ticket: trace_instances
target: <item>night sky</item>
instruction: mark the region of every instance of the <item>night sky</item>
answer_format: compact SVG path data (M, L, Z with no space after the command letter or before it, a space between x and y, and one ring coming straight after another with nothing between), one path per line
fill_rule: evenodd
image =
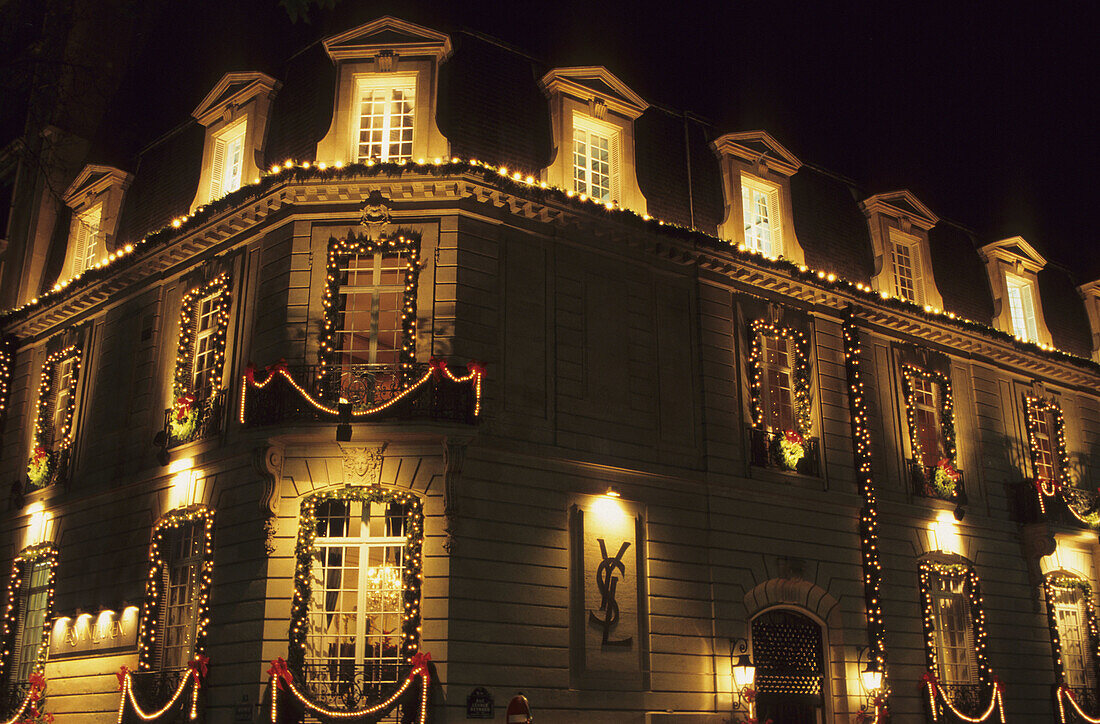
M264 70L279 78L283 60L315 40L388 13L440 30L465 28L498 38L552 65L604 65L650 103L693 113L713 123L718 132L764 128L804 161L852 179L869 194L907 187L940 216L972 229L986 242L1019 233L1051 259L1076 270L1081 282L1100 276L1100 247L1090 221L1094 205L1093 165L1100 156L1095 128L1096 61L1093 14L1063 5L989 11L972 4L859 7L806 2L799 4L724 2L694 9L691 3L515 2L368 2L337 0L334 10L312 8L309 23L293 22L275 0L165 2L156 21L135 48L135 71L120 92L120 103L140 104L150 81L176 89L165 102L144 110L130 143L146 143L182 122L225 71ZM178 60L195 57L196 46L208 49L196 62Z

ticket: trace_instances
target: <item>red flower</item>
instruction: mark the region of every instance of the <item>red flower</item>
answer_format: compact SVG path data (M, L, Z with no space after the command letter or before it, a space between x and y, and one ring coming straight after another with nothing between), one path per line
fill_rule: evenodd
M797 432L793 430L788 430L783 433L784 437L787 442L800 445L804 444L804 440L802 436Z
M956 482L960 476L957 470L949 459L944 458L940 460L937 466L949 477Z
M49 456L47 450L43 447L39 445L34 448L33 455L33 461L36 463Z

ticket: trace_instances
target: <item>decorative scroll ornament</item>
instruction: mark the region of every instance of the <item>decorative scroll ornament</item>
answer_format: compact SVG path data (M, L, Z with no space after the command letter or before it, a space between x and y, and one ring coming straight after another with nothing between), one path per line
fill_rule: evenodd
M391 219L389 201L377 190L373 190L362 208L360 224L367 228L367 238L372 239L378 239L388 234Z

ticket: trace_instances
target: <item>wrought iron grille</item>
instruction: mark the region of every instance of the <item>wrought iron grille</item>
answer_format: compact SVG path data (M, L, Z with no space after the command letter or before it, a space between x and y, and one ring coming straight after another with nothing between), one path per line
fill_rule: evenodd
M174 413L172 408L165 410L164 425L164 433L168 448L213 436L221 431L225 408L226 390L222 389L203 400L197 401L192 404L196 414L196 422L192 431L184 437L177 437L172 434L170 422Z
M965 477L962 471L957 471L959 476L955 486L955 494L951 496L941 495L932 484L936 467L923 465L918 459L907 459L915 494L924 497L947 500L964 506L968 501L965 488Z
M11 717L19 708L29 693L30 689L30 682L25 682L9 681L4 688L0 713L0 717L6 719Z
M785 469L780 460L779 453L779 440L783 437L782 433L769 432L755 428L750 428L750 451L752 464L759 467ZM804 444L805 454L798 463L795 469L797 473L810 476L820 476L820 466L819 440L813 437L806 437Z
M1067 687L1069 692L1071 692L1076 702L1087 715L1095 716L1100 708L1100 698L1098 698L1096 689L1092 687ZM1076 713L1071 706L1067 705L1065 709L1067 715L1068 721L1075 724L1077 722L1085 722Z
M309 696L313 701L335 709L346 710L357 710L385 700L390 697L409 670L409 666L376 662L357 665L351 662L335 660L329 663L303 665L304 682ZM399 702L388 712L379 714L379 721L403 721L402 713L406 710L412 711L417 708L418 686L411 686Z
M158 710L167 703L185 678L192 674L189 668L169 669L153 671L131 672L132 689L136 700L145 710ZM175 712L168 712L168 718L161 720L175 724L189 723L190 695L180 697Z
M776 611L762 615L752 623L753 653L757 669L756 680L757 691L762 694L821 695L823 683L822 641L820 628L806 617L787 611Z
M1066 486L1061 491L1061 497L1068 509L1064 513L1062 522L1075 527L1094 526L1100 525L1100 495L1096 491Z
M323 367L316 365L288 366L288 374L312 398L331 408L337 408L342 398L349 404L352 412L379 406L394 398L403 391L400 372L392 366L362 365ZM435 372L425 385L371 417L354 418L350 421L420 418L474 423L475 395L472 384L451 382ZM296 420L319 420L334 422L332 415L320 411L280 376L261 388L248 390L244 418L249 425L264 425ZM416 365L406 379L419 380L428 372L428 365ZM465 376L465 370L451 367L455 376ZM257 373L258 382L266 379Z
M980 684L953 684L941 683L939 687L944 697L961 713L970 717L976 717L982 714L989 707L989 699L993 694L992 686Z

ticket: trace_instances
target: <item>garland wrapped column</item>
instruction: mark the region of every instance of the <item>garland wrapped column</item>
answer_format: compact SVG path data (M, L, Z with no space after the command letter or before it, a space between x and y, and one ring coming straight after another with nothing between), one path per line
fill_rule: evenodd
M884 714L888 701L889 690L886 667L885 630L882 610L881 581L882 566L879 558L877 506L872 468L870 432L867 425L867 409L860 365L862 352L859 334L852 317L852 310L850 306L846 311L843 323L844 349L855 467L863 503L860 518L861 549L869 644L869 655L882 675L882 705Z

